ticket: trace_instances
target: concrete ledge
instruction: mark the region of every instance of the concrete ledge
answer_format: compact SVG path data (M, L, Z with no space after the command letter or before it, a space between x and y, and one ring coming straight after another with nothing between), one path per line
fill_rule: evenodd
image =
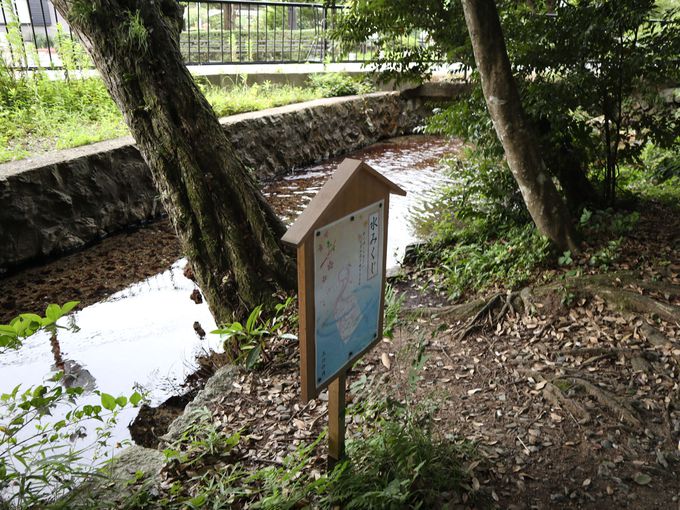
M58 151L37 157L0 165L0 273L24 263L70 251L134 224L152 219L162 214L163 210L149 171L130 136L81 147ZM261 179L267 179L290 171L295 168L354 150L384 138L409 132L422 121L427 112L420 97L405 98L397 92L380 92L361 96L323 99L222 118L221 122L243 162Z

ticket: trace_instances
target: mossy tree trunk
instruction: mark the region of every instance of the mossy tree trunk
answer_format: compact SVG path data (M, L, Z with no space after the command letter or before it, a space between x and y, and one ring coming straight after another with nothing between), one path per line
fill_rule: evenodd
M294 263L283 250L279 240L285 228L263 198L255 182L236 155L211 107L199 90L183 62L178 45L179 32L182 22L182 9L175 0L53 0L56 7L82 39L115 101L121 110L142 155L150 169L198 282L217 321L222 322L241 316L259 303L270 302L275 291L293 289L295 285Z
M568 211L552 180L538 151L537 145L525 117L517 87L513 77L498 13L494 0L461 0L486 103L497 135L503 147L508 164L518 184L527 207L539 231L552 240L557 247L564 250L577 250L577 245Z

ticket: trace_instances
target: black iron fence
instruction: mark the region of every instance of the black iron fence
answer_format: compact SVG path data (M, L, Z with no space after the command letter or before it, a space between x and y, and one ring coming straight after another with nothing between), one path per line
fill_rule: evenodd
M344 10L344 6L330 6L314 3L242 0L178 0L184 8L184 28L180 35L180 50L188 65L329 62L366 62L380 49L369 41L349 50L342 50L339 43L328 36ZM36 68L57 69L69 65L69 61L78 58L74 35L49 0L0 0L0 50L5 61L13 68L32 69ZM403 36L400 44L413 46L426 44L425 33L413 33Z

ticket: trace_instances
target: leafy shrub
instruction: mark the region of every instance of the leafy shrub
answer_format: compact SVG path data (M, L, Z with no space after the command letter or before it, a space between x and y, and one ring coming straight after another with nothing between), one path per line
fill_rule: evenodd
M61 497L63 505L68 505L68 493L90 476L98 476L96 466L88 459L97 458L101 449L105 448L118 411L130 403L137 406L143 397L135 392L128 398L124 396L115 397L99 391L100 404L79 405L78 401L85 389L72 386L64 379L64 372L57 372L44 384L25 389L18 385L9 392L0 394L0 508L40 508ZM61 327L56 323L79 303L70 302L62 306L52 304L48 306L44 318L36 314L21 314L6 325L0 325L0 353L21 348L23 340L44 329L54 336ZM80 447L76 444L84 435L84 423L92 419L101 424L95 428L95 439L91 444ZM62 417L52 418L51 413L57 409Z
M395 288L391 285L387 283L385 290L385 302L384 311L383 332L383 336L389 338L393 338L394 331L399 321L399 315L402 306L405 300L405 295L399 295Z
M539 234L532 223L522 227L513 227L498 233L496 237L480 241L467 240L451 246L441 247L437 254L450 299L457 299L467 291L480 291L495 285L501 285L508 288L515 288L529 280L535 269L549 260L550 252L550 241Z
M320 73L316 74L312 74L309 78L310 87L318 91L324 97L332 97L350 95L357 95L372 92L374 89L373 85L365 79L360 79L352 77L344 73Z
M501 284L511 288L526 282L537 267L546 262L550 254L550 243L538 233L532 222L515 181L506 165L490 152L468 149L463 152L461 159L450 160L448 174L452 183L441 190L435 208L446 212L431 225L434 235L430 243L420 250L418 257L421 263L436 265L442 277L450 299L457 299L466 292L482 290L497 284ZM427 219L417 219L419 223L431 221Z
M463 492L461 485L468 480L460 463L471 451L468 445L448 440L437 440L433 438L430 424L408 419L404 421L394 419L379 419L376 426L348 444L348 456L350 460L336 468L323 501L330 506L339 504L342 508L353 509L398 508L439 508L456 494Z

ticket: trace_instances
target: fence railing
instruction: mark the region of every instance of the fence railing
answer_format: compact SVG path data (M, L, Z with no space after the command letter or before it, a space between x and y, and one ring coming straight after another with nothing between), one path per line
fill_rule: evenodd
M369 41L347 51L342 51L339 42L328 37L345 7L312 3L242 0L178 0L184 8L184 23L179 42L182 55L188 65L329 62L367 62L380 49ZM70 55L66 55L65 47L72 53L73 45L63 43L76 40L67 23L49 0L0 0L0 52L11 67L27 69L41 68L56 69L63 67ZM424 33L412 33L402 37L400 44L411 46L427 44Z

